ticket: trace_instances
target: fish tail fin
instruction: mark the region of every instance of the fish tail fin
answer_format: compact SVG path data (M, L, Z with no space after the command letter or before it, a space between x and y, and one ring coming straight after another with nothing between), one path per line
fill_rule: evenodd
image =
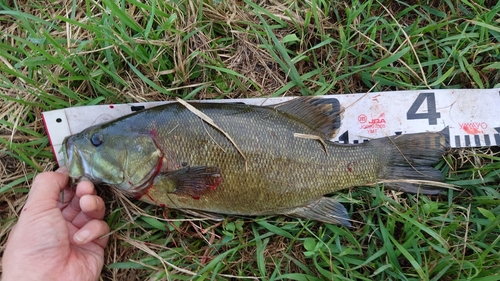
M379 145L387 147L381 150L387 152L382 156L385 160L386 166L382 167L379 173L379 182L384 183L384 186L390 189L412 193L433 194L437 194L442 191L443 187L451 186L443 183L444 178L440 171L433 168L436 163L440 160L449 147L447 135L445 130L440 132L428 133L420 133L399 135L384 139L381 139Z

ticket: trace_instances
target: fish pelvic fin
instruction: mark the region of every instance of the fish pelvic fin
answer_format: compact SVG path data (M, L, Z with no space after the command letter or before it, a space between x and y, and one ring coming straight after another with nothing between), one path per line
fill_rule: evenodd
M215 213L202 211L201 210L181 209L179 209L183 212L187 214L200 219L201 220L202 220L223 221L225 217L223 215Z
M299 97L292 100L271 106L272 107L281 112L289 115L298 121L304 123L312 129L317 131L323 139L330 139L334 137L341 125L342 114L344 110L336 98L303 97Z
M449 148L448 138L444 132L426 133L420 133L399 135L388 138L373 140L377 145L386 146L390 150L384 156L386 165L381 168L379 175L379 183L384 183L384 186L393 190L414 193L419 193L431 195L440 193L445 188L451 188L454 186L443 183L444 178L440 171L433 168L436 163L441 159L443 155Z
M294 217L299 217L323 222L332 224L341 225L349 227L351 226L347 212L344 206L333 198L327 197L321 197L320 199L309 204L305 206L294 208L282 214Z
M189 167L190 166L177 170L160 174L156 176L153 183L157 189L163 189L164 192L179 195L188 195L195 199L199 199L204 193L216 189L218 185L223 181L218 167L197 166Z

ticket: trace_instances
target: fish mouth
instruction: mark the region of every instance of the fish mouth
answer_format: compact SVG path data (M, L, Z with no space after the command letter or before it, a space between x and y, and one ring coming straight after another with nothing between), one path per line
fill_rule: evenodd
M81 156L82 150L78 149L71 136L68 136L63 142L62 150L64 158L64 164L68 170L68 176L76 180L80 179L84 177L91 179L90 175L85 171L88 171L89 166L84 157Z

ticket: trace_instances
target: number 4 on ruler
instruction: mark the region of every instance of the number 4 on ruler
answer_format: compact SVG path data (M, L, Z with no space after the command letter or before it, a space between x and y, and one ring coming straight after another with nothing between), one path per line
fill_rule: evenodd
M409 109L407 113L407 120L424 119L428 119L429 125L437 125L437 119L441 117L440 113L436 111L435 93L420 93L414 102ZM427 101L427 112L421 113L417 113L418 109L423 105L424 101Z

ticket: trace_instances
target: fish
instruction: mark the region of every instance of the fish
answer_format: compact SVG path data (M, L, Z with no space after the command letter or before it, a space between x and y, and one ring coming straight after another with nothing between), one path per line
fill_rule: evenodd
M346 208L331 194L342 189L360 186L372 186L382 182L386 188L399 191L432 195L442 191L440 184L444 179L440 171L433 168L449 147L447 135L441 131L398 135L371 140L357 144L340 144L329 140L336 135L341 123L343 108L336 98L299 97L290 101L270 106L257 106L238 103L185 103L175 102L142 110L106 123L95 125L68 137L63 142L64 160L71 178L76 180L86 178L97 184L106 184L131 197L156 205L196 214L212 213L217 218L221 215L252 216L269 215L282 215L347 226L351 225Z

